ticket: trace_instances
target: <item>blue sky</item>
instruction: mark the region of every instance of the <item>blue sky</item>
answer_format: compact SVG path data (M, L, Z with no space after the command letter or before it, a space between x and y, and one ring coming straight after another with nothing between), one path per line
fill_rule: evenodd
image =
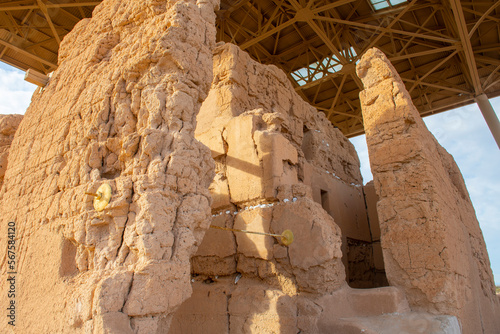
M425 122L430 130L445 149L453 155L463 175L485 238L495 278L496 285L500 285L500 224L498 217L500 217L500 152L477 106L473 104L468 106L424 118ZM0 114L24 113L30 102L32 93L37 87L24 81L24 72L18 70L0 62ZM357 149L361 162L361 169L365 183L372 179L368 157L368 153L364 136L359 136L351 140ZM500 98L494 98L491 102L498 116L500 113Z

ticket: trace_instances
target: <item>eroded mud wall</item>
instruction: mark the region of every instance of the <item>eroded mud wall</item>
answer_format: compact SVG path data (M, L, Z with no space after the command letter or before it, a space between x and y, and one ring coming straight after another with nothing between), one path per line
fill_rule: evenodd
M315 299L347 287L341 249L343 233L356 233L370 235L364 204L358 158L351 143L322 115L298 96L284 73L276 67L259 64L235 45L220 43L214 52L214 80L211 90L198 115L196 137L210 148L216 163L216 175L210 189L214 201L212 205L213 225L224 227L279 234L288 229L293 230L295 241L288 247L281 244L279 238L210 229L192 261L194 294L181 308L174 318L171 333L197 332L201 330L214 333L318 333L317 321L324 310L315 303ZM330 202L321 203L321 192L330 191Z
M4 183L1 192L1 242L2 278L6 272L6 222L15 222L17 238L16 315L16 331L20 333L165 333L168 329L172 312L191 294L190 260L210 223L210 199L208 187L213 177L213 163L208 149L194 139L196 116L212 82L212 50L215 40L215 0L143 1L121 0L104 0L95 10L92 18L80 21L61 43L58 68L43 91L36 93L12 143ZM101 214L93 209L92 198L84 192L94 192L102 183L109 183L114 191L111 202ZM2 293L1 309L6 309L6 296ZM0 287L5 292L6 282L2 280Z
M315 202L332 216L341 229L344 266L354 266L351 277L360 285L370 285L372 280L372 267L361 268L353 255L357 250L348 248L348 238L369 244L371 239L363 195L359 160L352 144L320 113L302 99L294 90L286 75L274 66L263 65L251 59L249 55L232 44L220 44L214 55L214 81L210 93L199 114L196 137L210 148L216 163L216 177L210 188L214 201L212 208L215 213L232 212L258 204L284 200L292 201L291 185L305 185ZM349 252L354 260L348 265Z
M381 243L389 284L404 288L413 310L424 310L429 312L456 315L462 323L464 333L498 333L500 329L498 305L490 263L480 228L460 171L450 154L445 151L427 129L395 69L383 53L376 49L371 49L363 57L356 70L364 85L364 91L360 93L366 135L375 187L379 199L377 207L381 230Z

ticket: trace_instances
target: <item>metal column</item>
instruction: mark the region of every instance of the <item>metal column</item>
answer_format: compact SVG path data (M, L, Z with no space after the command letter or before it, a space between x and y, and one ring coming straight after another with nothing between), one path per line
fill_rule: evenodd
M485 94L480 94L482 95L477 96L475 100L480 109L487 124L499 148L500 148L500 123L490 102L488 98Z

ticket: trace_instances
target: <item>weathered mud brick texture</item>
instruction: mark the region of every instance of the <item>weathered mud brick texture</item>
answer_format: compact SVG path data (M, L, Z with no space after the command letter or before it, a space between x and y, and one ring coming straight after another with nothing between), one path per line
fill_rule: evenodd
M212 55L215 42L215 0L144 1L106 0L96 7L92 19L81 20L61 43L58 68L44 89L36 94L12 142L0 198L2 235L6 235L7 221L16 221L19 252L16 302L18 303L16 333L164 333L168 331L172 313L191 294L190 259L198 247L211 220L209 185L213 178L214 163L207 148L194 139L196 116L212 82ZM114 191L111 202L101 214L93 209L92 198L84 192L95 192L102 183L109 183ZM5 253L5 238L1 237L2 278L6 272ZM6 297L2 294L2 309L6 308ZM3 130L1 142L11 132ZM0 290L6 291L3 279Z
M23 117L22 115L0 115L0 187L2 186L6 169L7 169L8 161L9 150L16 131Z
M224 263L228 266L212 273L220 275L238 272L265 278L264 272L259 273L259 265L268 265L288 252L290 263L282 264L297 282L299 288L314 291L332 291L344 280L343 271L339 269L339 249L341 242L337 238L342 234L332 216L344 222L347 228L350 224L366 225L369 239L369 233L362 194L358 158L351 143L320 114L295 93L286 75L275 66L261 65L235 45L220 43L214 52L214 79L211 90L198 115L196 137L210 148L216 163L216 176L210 188L213 199L214 225L282 234L285 229L293 229L297 240L288 248L281 247L273 238L243 234L232 236L220 231L208 231L207 237L214 236L213 240L202 243L211 247L200 247L198 255L209 261L211 256L219 257L218 263ZM330 278L323 282L307 281L315 270L328 272L327 277L337 276L333 285ZM342 194L330 203L321 203L321 187ZM202 258L194 257L193 262L195 272L202 262ZM217 254L212 247L225 251ZM324 208L330 206L331 217Z
M380 221L381 243L389 284L404 288L412 309L444 314L456 315L461 322L464 333L500 333L499 301L495 293L495 288L489 260L482 234L461 174L454 160L438 143L426 127L410 98L401 79L384 54L376 49L371 49L363 57L356 70L364 85L364 90L360 94L366 135L375 187L379 199L377 209Z
M216 175L211 185L213 224L217 226L280 234L286 229L293 230L295 241L288 247L283 246L276 237L230 232L212 229L208 231L192 262L194 292L192 298L185 302L174 318L170 333L198 332L201 328L208 333L318 333L318 320L324 310L314 301L321 296L330 296L334 291L348 289L342 259L342 240L344 235L371 242L362 189L358 158L353 146L326 118L298 96L284 73L274 66L259 64L235 45L220 43L214 51L214 79L211 90L198 115L196 137L210 148L216 163Z
M276 67L259 64L233 44L215 44L215 12L218 0L104 0L95 10L92 19L82 20L61 44L59 66L44 89L36 92L25 116L0 116L0 232L7 236L8 221L17 223L17 333L114 333L119 334L180 333L460 333L460 320L464 333L499 333L499 308L484 242L457 165L426 129L396 72L381 52L371 49L357 67L365 86L361 98L375 184L363 187L358 158L353 146L325 117L297 95L285 74ZM287 248L275 237L209 229L209 225L276 234L290 228L296 237ZM111 186L114 197L103 212L95 212L91 196L104 182ZM0 238L1 276L7 274L6 238ZM385 284L385 268L392 287L353 290L349 287L371 287ZM6 309L8 301L3 293L0 307ZM6 280L1 281L0 290L6 291Z
M235 45L222 43L216 49L214 56L214 79L211 90L198 116L196 138L209 147L216 162L216 176L210 188L213 199L212 211L216 214L223 214L215 219L215 223L241 227L250 222L244 209L255 208L270 217L271 212L277 212L269 206L280 202L291 207L307 207L294 201L305 199L318 203L314 205L319 211L323 209L331 215L342 230L344 254L347 254L347 237L368 242L371 240L361 185L362 181L359 166L359 160L352 144L320 113L300 98L283 72L274 66L262 65L252 59ZM225 211L240 211L240 216L226 215ZM266 259L272 258L272 252L265 252L260 255ZM235 253L224 255L225 260L216 262L230 264L228 257ZM244 236L254 242L261 237ZM254 222L268 229L271 224ZM271 240L267 240L267 248L271 247ZM223 234L217 230L209 234ZM279 221L278 217L273 217L272 221ZM195 260L195 268L199 263Z

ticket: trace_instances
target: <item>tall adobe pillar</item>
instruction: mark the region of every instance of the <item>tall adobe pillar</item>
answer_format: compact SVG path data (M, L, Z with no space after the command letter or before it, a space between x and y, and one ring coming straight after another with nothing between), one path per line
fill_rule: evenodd
M427 129L395 69L383 53L376 49L370 49L356 67L365 89L360 94L366 135L376 192L380 199L377 206L381 230L381 240L387 276L390 284L404 288L413 310L456 315L461 322L464 333L500 333L499 301L496 295L490 263L481 231L461 174L452 156L445 151Z
M16 332L24 333L167 333L173 311L191 294L190 275L190 260L210 223L210 197L208 188L213 176L214 163L207 148L194 139L196 116L212 82L212 50L215 43L215 10L218 0L104 0L95 10L92 18L80 21L61 43L58 67L45 88L36 94L13 140L3 186L0 193L1 221L0 253L2 278L9 271L6 260L6 239L8 222L15 222L17 252L16 297ZM109 204L102 213L94 210L91 197L85 192L95 192L104 182L111 186L113 194ZM1 308L5 310L9 301L2 292ZM2 279L0 290L6 291L6 282Z

